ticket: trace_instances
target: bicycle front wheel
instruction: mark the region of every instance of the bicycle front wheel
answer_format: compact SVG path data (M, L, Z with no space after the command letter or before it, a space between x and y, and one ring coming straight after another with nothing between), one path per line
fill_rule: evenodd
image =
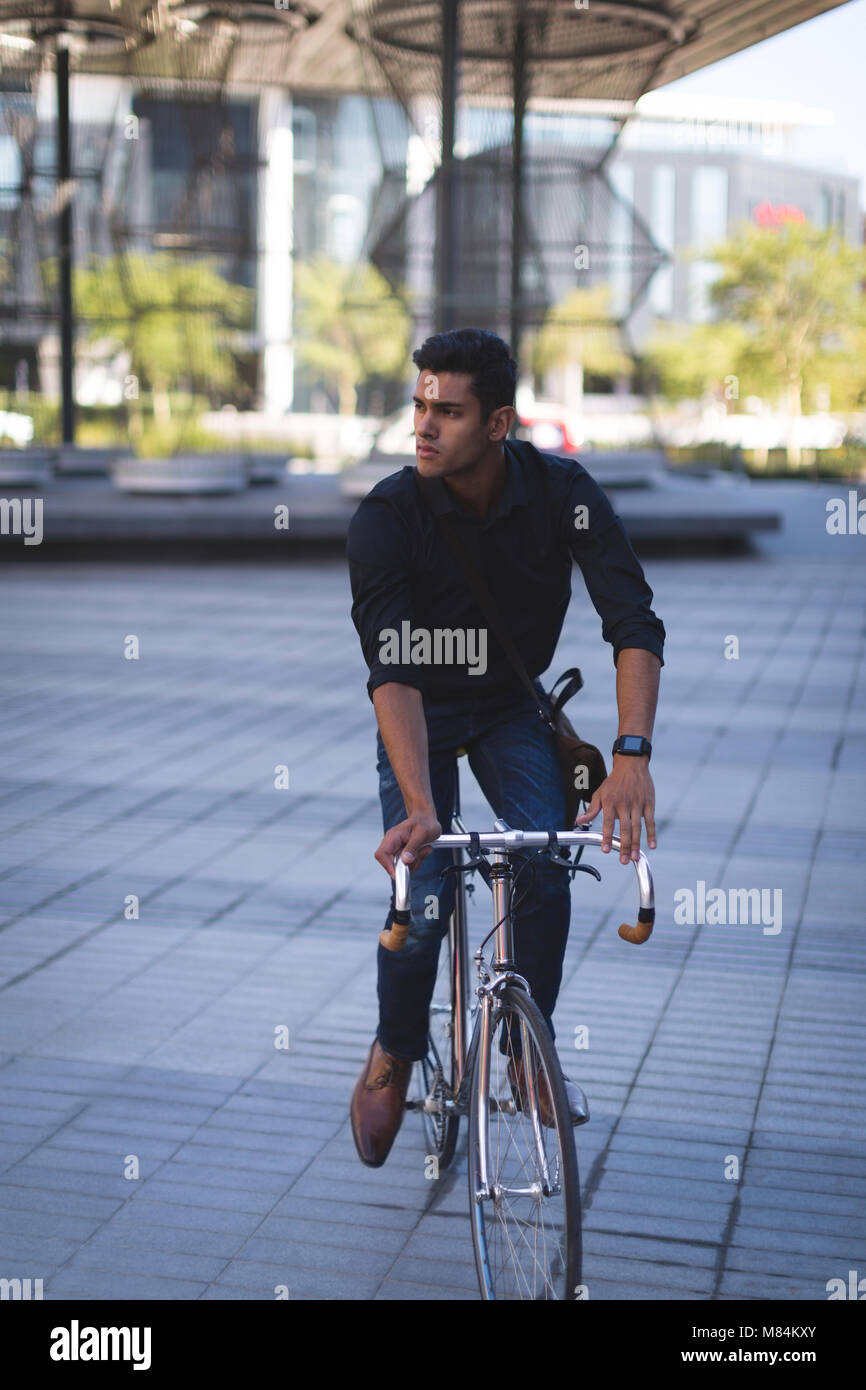
M560 1064L551 1034L537 1005L521 987L508 986L489 1006L489 1038L478 1047L473 1070L470 1113L468 1173L476 1267L483 1300L572 1300L577 1298L581 1275L581 1217L578 1166L573 1131Z

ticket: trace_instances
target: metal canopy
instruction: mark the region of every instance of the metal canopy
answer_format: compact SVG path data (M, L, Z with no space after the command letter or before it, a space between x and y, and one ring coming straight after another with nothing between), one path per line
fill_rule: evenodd
M53 67L57 90L57 233L62 375L63 440L74 438L71 190L74 185L68 86L73 73L124 76L142 88L166 82L222 100L231 89L281 86L298 92L395 94L408 112L419 98L439 97L441 152L437 174L437 316L449 318L461 293L454 274L456 193L455 120L458 99L508 105L512 112L510 273L511 329L515 342L531 297L521 282L523 247L534 235L524 208L524 116L533 100L601 98L623 102L626 109L643 94L839 5L840 0L667 0L666 4L622 0L319 0L87 0L0 0L0 91L30 91L39 74ZM32 110L19 118L10 102L7 118L20 124L23 144L33 146L36 119Z
M382 0L375 4L344 0L105 0L0 0L0 71L39 66L39 50L27 50L16 43L41 32L49 42L59 26L70 34L70 71L234 84L277 84L311 91L388 93L391 85L378 63L369 61L369 43L375 42L377 56L386 55L389 44L403 55L403 80L410 88L415 65L425 91L422 69L441 55L441 0ZM840 0L671 0L667 3L623 3L619 0L589 0L584 9L573 0L522 0L529 41L528 62L533 64L532 35L558 29L564 40L553 58L548 43L531 84L535 96L594 97L629 100L840 5ZM507 8L493 0L463 0L462 8L479 26L479 46L467 55L470 66L477 55L488 68L498 49L509 51ZM501 96L511 95L507 56L502 65ZM463 74L463 92L471 92L471 71ZM412 60L406 62L407 45L413 44ZM489 70L483 87L490 92Z

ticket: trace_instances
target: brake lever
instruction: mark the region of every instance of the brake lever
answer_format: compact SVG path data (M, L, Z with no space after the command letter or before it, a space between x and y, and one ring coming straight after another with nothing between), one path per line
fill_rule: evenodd
M489 888L492 886L492 877L490 873L490 867L484 856L476 858L469 857L464 863L448 865L440 871L440 879L444 879L449 874L468 874L479 872ZM475 886L467 883L467 890L471 890Z
M580 871L585 872L595 877L597 881L601 882L601 875L599 871L595 866L588 864L584 864L564 858L551 850L544 851L546 857L553 863L562 866L572 873ZM584 847L580 845L580 850Z

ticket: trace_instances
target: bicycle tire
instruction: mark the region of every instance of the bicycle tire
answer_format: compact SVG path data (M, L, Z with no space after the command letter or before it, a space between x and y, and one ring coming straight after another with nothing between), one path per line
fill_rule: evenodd
M480 1198L479 1141L481 1114L478 1092L483 1048L477 1049L472 1072L468 1156L468 1176L473 1244L480 1291L484 1301L570 1301L580 1297L582 1256L580 1184L576 1147L561 1068L555 1045L539 1008L523 988L511 985L502 990L490 1025L488 1092L491 1103L488 1126L490 1188L499 1190L499 1196ZM518 1025L525 1049L529 1045L531 1075L543 1073L547 1083L547 1099L543 1106L507 1082L506 1065L499 1047L500 1032L510 1017ZM541 1189L542 1162L547 1166L551 1196L523 1194L527 1176L533 1187ZM515 1116L510 1139L503 1145L501 1116L511 1119L510 1106ZM530 1172L520 1158L514 1139L519 1136L529 1153ZM537 1254L539 1233L546 1243L541 1260Z

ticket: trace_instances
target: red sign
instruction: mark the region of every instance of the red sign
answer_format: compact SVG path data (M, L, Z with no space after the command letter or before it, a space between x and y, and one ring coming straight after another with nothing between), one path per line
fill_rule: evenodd
M787 222L800 223L805 223L806 217L802 209L789 204L773 205L767 200L756 206L754 213L754 219L760 227L772 227L779 226Z

